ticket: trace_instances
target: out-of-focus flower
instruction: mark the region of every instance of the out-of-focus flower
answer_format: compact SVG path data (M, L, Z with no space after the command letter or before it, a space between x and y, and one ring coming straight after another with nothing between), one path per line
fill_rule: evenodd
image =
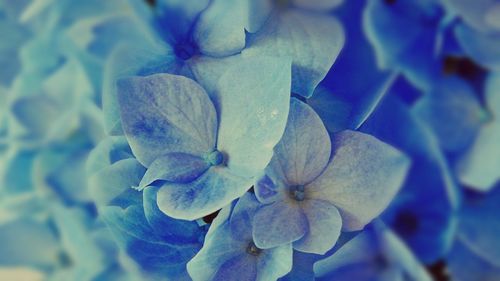
M330 138L319 117L310 107L296 99L292 99L288 123L283 137L274 150L274 155L264 177L254 186L257 197L264 205L259 208L253 220L253 237L257 247L266 249L293 242L294 249L305 252L323 254L333 247L342 229L346 231L360 230L375 217L383 211L403 182L409 165L408 159L397 150L368 135L352 131L344 131L333 135L333 150L330 145Z
M459 203L458 189L454 182L445 158L434 135L396 95L401 91L408 91L409 85L398 83L391 89L389 95L385 98L366 122L361 126L360 130L373 135L385 142L399 149L408 155L412 161L412 165L402 189L382 216L383 221L397 234L402 238L423 263L433 263L442 257L448 250L452 241L455 225L455 212Z
M110 229L122 253L131 259L134 263L126 263L129 269L136 268L136 274L143 278L185 280L189 280L186 271L186 264L196 253L201 247L201 243L206 232L205 227L193 222L173 219L163 214L156 203L158 188L152 186L147 188L141 193L131 188L138 185L146 170L133 156L125 137L111 137L102 142L92 153L89 159L87 167L90 178L90 189L98 207L99 212Z
M260 203L252 193L246 193L237 203L224 208L213 222L207 235L202 249L187 265L189 274L194 281L215 280L233 280L250 281L257 280L261 281L270 280L275 280L289 272L292 265L292 246L288 244L268 249L262 249L256 246L252 237L252 219Z
M384 281L409 280L420 281L431 281L432 279L405 245L392 231L379 222L376 224L372 225L344 245L332 255L315 263L314 268L316 279L320 281L335 280L341 281L346 280L373 281L377 280Z

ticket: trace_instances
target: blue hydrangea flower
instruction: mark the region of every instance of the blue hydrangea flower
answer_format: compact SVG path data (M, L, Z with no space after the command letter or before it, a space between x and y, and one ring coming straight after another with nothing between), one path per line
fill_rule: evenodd
M187 265L189 274L194 281L223 280L260 281L275 280L289 272L292 265L292 248L290 244L268 249L262 249L256 246L252 238L252 219L260 203L252 193L246 193L238 202L222 209L212 224L206 237L203 248Z
M120 78L137 75L144 76L156 73L164 73L179 74L195 79L210 91L216 79L221 73L221 68L226 66L224 58L239 53L245 45L245 16L240 13L248 13L247 6L243 5L245 1L205 1L156 1L153 7L148 7L145 1L131 1L135 14L127 16L129 24L136 27L127 35L126 41L115 49L108 61L105 69L103 91L103 106L105 114L105 124L108 132L115 135L122 134L116 84ZM220 23L218 15L232 7L239 12L224 17L224 21Z
M250 188L255 179L268 163L272 155L272 149L279 140L285 127L289 104L290 83L289 62L278 59L265 58L244 60L227 69L226 73L220 77L217 87L217 97L211 101L204 89L191 79L169 74L158 74L145 77L134 77L121 80L118 85L122 122L126 136L137 160L148 169L138 188L142 188L158 180L164 181L158 193L158 204L161 210L171 217L191 220L199 218L216 211L243 194Z
M138 275L148 279L169 278L177 280L188 280L186 269L186 263L200 250L206 230L196 222L192 222L173 219L163 214L156 203L157 199L158 187L148 187L141 193L130 187L138 185L146 170L133 156L125 137L114 137L107 139L97 146L90 156L87 167L90 177L89 181L90 189L103 219L109 227L120 249L133 263L132 268L137 268Z
M441 258L449 249L452 241L456 223L455 213L458 207L459 201L458 188L454 182L445 158L434 135L396 95L401 91L407 91L408 85L397 83L398 87L391 88L389 95L385 97L371 116L361 127L361 131L371 134L406 153L412 159L412 164L405 182L401 191L382 215L383 221L397 234L402 238L423 263L432 263Z
M409 280L416 281L429 281L433 280L419 263L402 241L389 229L381 224L376 224L369 227L344 245L332 255L315 263L314 268L316 279L320 281L335 280L341 281L346 280L373 281L377 280L384 281Z
M398 151L370 136L352 131L344 131L334 135L332 149L328 133L317 114L307 105L293 98L288 123L282 139L275 149L274 155L264 177L254 186L258 200L264 204L258 209L254 219L253 237L257 247L266 249L293 242L294 249L305 252L323 254L333 247L342 229L348 231L359 230L384 210L404 180L409 163L407 158Z

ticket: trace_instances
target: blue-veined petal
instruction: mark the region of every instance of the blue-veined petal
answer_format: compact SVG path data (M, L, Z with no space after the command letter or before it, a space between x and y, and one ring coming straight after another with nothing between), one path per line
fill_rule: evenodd
M132 150L139 161L147 167L160 156L169 152L182 152L201 156L212 151L215 146L215 137L217 130L217 117L212 103L203 89L193 80L180 76L165 74L157 74L146 77L135 77L120 80L118 85L120 108L124 130Z
M292 99L286 128L282 138L274 150L273 162L272 166L277 169L281 169L289 185L302 185L310 183L321 173L328 163L330 157L331 149L330 138L327 131L318 115L306 104L296 99Z

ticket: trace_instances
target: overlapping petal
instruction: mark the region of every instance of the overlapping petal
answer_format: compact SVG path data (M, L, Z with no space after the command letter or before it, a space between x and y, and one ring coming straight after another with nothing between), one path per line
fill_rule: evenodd
M405 179L410 162L406 156L394 148L382 142L371 136L362 133L350 131L344 131L334 135L332 160L323 173L312 183L308 186L311 198L326 200L339 208L343 221L343 230L359 230L385 209L399 189Z

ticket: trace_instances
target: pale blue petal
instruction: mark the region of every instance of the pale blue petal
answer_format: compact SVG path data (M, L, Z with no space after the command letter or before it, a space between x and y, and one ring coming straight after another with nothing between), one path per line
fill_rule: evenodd
M217 96L213 98L219 117L219 130L217 142L217 149L228 155L227 164L228 168L236 174L247 177L253 177L267 166L272 156L272 150L280 139L284 131L289 110L290 94L290 60L268 57L253 57L244 59L232 66L221 76L217 86Z
M162 45L158 43L150 43L145 39L142 46L132 46L128 44L121 45L115 48L107 60L104 68L103 79L102 99L106 130L109 134L116 135L123 134L120 116L120 110L118 101L117 82L119 79L135 75L140 75L144 76L155 73L166 72L175 69L175 58L172 50L167 46Z
M327 201L311 199L312 200L305 200L302 208L308 223L308 230L304 236L300 240L293 242L293 248L298 251L323 255L334 246L338 239L342 228L342 219L336 207Z
M290 10L283 13L273 14L262 30L254 35L249 36L247 47L243 52L244 55L266 55L292 58L292 92L299 94L306 97L310 97L316 87L325 76L333 64L344 44L344 33L341 24L332 16L299 11Z
M330 157L331 149L330 137L320 118L310 106L294 98L291 100L290 111L285 131L281 140L274 149L273 162L278 163L272 167L279 166L286 180L288 185L304 185L313 181L324 169L328 163Z
M157 180L164 180L169 182L182 183L187 183L193 181L209 168L209 164L203 158L189 154L183 153L177 153L170 153L160 156L150 164L138 188L143 188Z
M247 23L248 5L247 1L217 0L212 0L210 5L200 16L196 24L193 36L198 45L200 52L206 55L220 57L232 55L241 51L245 46L245 26Z
M306 216L299 206L289 202L283 201L280 201L267 205L260 208L256 213L253 219L253 238L256 246L263 249L270 249L281 245L288 244L299 239L304 236L308 228Z
M184 184L170 183L165 183L158 192L158 205L161 211L169 216L177 219L194 220L210 214L227 205L233 200L243 195L252 185L252 180L246 179L233 174L230 170L224 167L211 167L201 176L193 182Z
M492 74L486 79L485 94L486 106L489 112L488 113L489 120L481 127L477 137L471 147L462 155L458 161L457 168L458 176L461 182L472 188L484 191L490 190L500 178L500 150L496 148L500 142L500 111L500 75L496 74Z
M445 151L452 152L456 152L470 145L478 131L484 118L484 113L472 87L464 81L457 78L450 78L438 82L425 96L417 101L413 109L416 113L432 130L437 137L441 146Z
M350 131L343 131L334 135L332 159L326 169L316 180L305 188L310 192L310 197L315 199L326 200L338 207L343 219L343 229L352 231L361 229L384 210L399 190L405 179L410 162L406 156L394 148L371 136L362 133Z
M214 107L203 88L190 79L180 76L165 74L157 74L145 77L135 77L120 80L118 84L120 108L124 130L132 150L139 161L147 167L159 156L169 152L180 152L203 156L213 150L215 146L215 137L217 130L217 119Z
M498 145L500 142L500 122L496 121L484 125L481 129L471 148L464 154L460 158L457 165L457 169L458 177L463 184L482 191L487 191L493 188L494 184L500 180L500 149L498 149Z

